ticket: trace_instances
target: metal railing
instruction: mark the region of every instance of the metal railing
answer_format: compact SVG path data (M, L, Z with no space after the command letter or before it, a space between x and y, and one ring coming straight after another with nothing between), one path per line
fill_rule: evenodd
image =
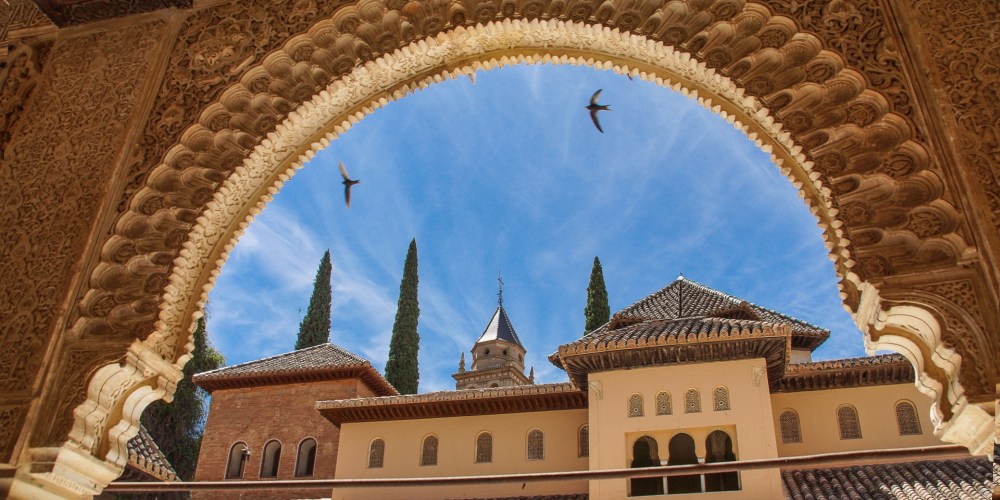
M103 491L111 493L121 493L226 490L336 488L425 487L470 484L521 483L551 481L593 480L651 477L667 477L681 475L705 474L766 469L799 469L819 466L832 467L840 465L862 465L899 462L918 459L936 459L969 457L967 448L954 445L845 452L716 463L619 469L494 475L410 478L270 480L255 481L239 480L183 482L113 482Z

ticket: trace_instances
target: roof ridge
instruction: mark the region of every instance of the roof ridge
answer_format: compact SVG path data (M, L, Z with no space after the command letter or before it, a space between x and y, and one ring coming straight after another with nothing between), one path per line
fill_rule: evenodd
M751 306L759 308L771 313L778 315L819 330L828 330L819 326L766 307L736 296L715 289L696 281L681 277L673 283L671 285L681 280L687 281L705 290L739 302L745 302Z
M345 349L329 341L327 342L292 351L281 353L266 357L247 361L238 364L220 367L209 371L201 372L195 375L202 376L214 375L221 372L277 359L318 349L322 347L331 347L338 351L351 357L360 360L362 364L371 362Z

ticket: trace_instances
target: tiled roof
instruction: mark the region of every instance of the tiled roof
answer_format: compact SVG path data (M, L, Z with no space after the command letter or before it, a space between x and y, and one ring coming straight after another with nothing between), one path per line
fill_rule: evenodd
M586 387L587 373L599 371L671 364L762 358L766 359L769 383L773 384L782 377L789 357L791 328L787 323L773 324L755 320L706 317L685 317L673 319L644 321L610 330L598 330L576 341L559 346L559 351L549 356L550 361L566 371L572 381L580 387Z
M814 325L743 300L688 279L681 277L664 288L621 310L616 316L637 320L663 320L702 316L750 319L771 323L782 323L792 326L792 347L814 349L829 337L830 331ZM602 336L610 325L606 324L592 332L587 336Z
M386 394L396 394L395 389L371 366L370 362L329 342L315 346L201 373L194 375L194 382L207 390L267 383L278 383L306 377L321 378L325 375L332 376L359 376L374 389L379 390Z
M502 305L499 305L483 333L476 343L486 342L496 340L503 340L523 347Z
M127 465L150 477L164 481L173 481L177 479L176 474L168 460L164 456L159 448L143 426L140 426L138 434L127 442L128 460Z
M316 407L326 418L338 425L347 422L372 421L443 417L585 408L587 403L586 396L570 383L545 384L459 390L410 395L357 398L317 402Z
M781 475L786 497L793 500L829 500L852 499L863 500L898 499L985 499L991 497L993 474L991 463L984 458L975 457L953 460L940 460L802 470L782 470Z
M780 391L789 392L903 383L914 383L915 373L912 365L901 353L794 364L790 364L786 367L785 376L780 382Z
M727 319L704 317L686 317L677 319L666 319L646 321L622 327L614 330L591 334L573 342L559 346L559 353L570 354L587 351L598 351L610 349L633 347L643 345L688 343L765 333L780 335L784 330L783 326L760 321L740 319Z

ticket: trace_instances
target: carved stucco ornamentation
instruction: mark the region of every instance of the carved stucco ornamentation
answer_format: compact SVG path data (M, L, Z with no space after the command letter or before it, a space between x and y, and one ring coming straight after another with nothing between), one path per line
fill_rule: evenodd
M51 43L41 43L35 44L19 43L9 50L5 61L0 64L0 162L6 157L6 147L11 138L11 132L16 129L18 119L22 116L23 107L30 98L32 92L39 82L46 55L51 47Z
M35 74L38 51L31 52L19 45L9 54L16 72L6 74L3 91L16 92L24 98L22 111L5 114L11 139L6 145L0 167L0 179L5 197L0 203L0 278L0 361L0 403L29 395L51 334L60 318L66 291L70 285L111 177L145 72L162 21L111 32L56 41L47 55L39 84L27 95L15 89L25 89L31 83L17 78ZM84 376L94 368L94 358L80 360ZM53 388L55 392L80 385L76 381L68 387Z
M854 319L865 334L866 350L871 354L878 350L889 349L903 354L914 366L917 376L915 383L918 390L932 398L931 418L935 435L945 441L964 445L974 454L990 456L993 452L995 418L980 407L969 402L959 376L963 369L963 357L945 343L943 336L944 329L933 312L918 302L883 300L873 285L865 283L862 287L862 300Z
M975 0L960 0L945 2L930 0L912 0L913 9L917 14L916 23L930 53L929 62L934 65L933 76L938 87L945 89L944 95L958 123L957 151L974 171L973 185L981 186L986 195L989 220L993 228L1000 228L1000 165L1000 109L996 104L1000 99L1000 40L997 33L1000 28L1000 6L995 2L983 2Z
M560 61L610 67L686 92L739 128L772 155L818 219L841 282L845 303L853 307L860 301L859 285L869 276L886 276L901 269L953 265L968 245L955 231L959 215L943 197L944 186L904 115L890 111L895 101L870 88L866 77L787 17L776 16L759 4L728 0L677 2L658 8L619 2L602 3L534 1L454 4L432 1L383 3L369 0L350 5L258 0L218 6L194 12L182 28L147 127L128 172L117 219L101 248L100 262L89 272L91 285L71 320L73 336L91 340L103 335L123 341L134 338L127 361L155 355L168 362L162 377L128 362L102 374L126 385L90 383L85 415L76 414L74 443L101 455L117 450L136 422L107 422L127 404L143 406L149 395L170 395L170 377L188 358L191 324L239 232L307 156L375 108L431 81L473 69L525 61ZM845 226L838 210L854 203L868 215ZM845 238L845 230L864 235L864 247ZM126 384L148 387L153 391L136 397ZM568 58L560 54L582 50L594 58ZM66 389L70 401L83 393L79 386ZM455 26L485 23L480 29Z

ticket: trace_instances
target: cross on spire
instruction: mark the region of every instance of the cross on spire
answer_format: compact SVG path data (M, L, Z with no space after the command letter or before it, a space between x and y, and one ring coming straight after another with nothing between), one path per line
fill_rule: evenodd
M503 290L503 286L502 275L500 271L498 269L498 281L499 285L498 290L498 305L502 307L503 296L502 298Z

